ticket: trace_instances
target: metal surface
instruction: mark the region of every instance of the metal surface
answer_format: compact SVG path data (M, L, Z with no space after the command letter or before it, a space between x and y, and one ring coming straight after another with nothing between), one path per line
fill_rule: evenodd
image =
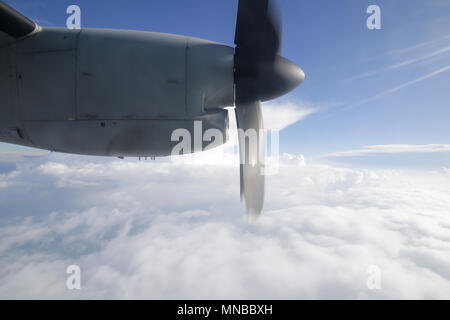
M1 69L0 110L4 116L0 123L0 141L22 144L50 150L71 153L110 156L168 156L174 144L170 140L171 131L182 128L192 132L194 121L203 121L203 129L214 128L225 133L228 122L227 112L219 109L234 104L233 61L234 48L206 40L158 33L101 29L69 30L62 28L42 28L40 31L22 40L0 49L0 56L5 57L0 64Z

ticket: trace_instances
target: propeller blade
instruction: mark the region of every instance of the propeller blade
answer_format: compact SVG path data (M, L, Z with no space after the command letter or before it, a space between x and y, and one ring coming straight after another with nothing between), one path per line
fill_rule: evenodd
M241 199L245 200L248 216L257 217L261 214L264 203L265 188L264 167L265 147L261 102L277 98L295 89L306 78L303 70L294 63L279 55L281 44L282 32L278 13L273 5L273 0L239 0L235 39L236 46L234 58L235 106L235 110L239 134L241 165Z
M270 59L274 59L280 50L282 30L279 16L269 0L240 0L239 2L236 26L235 43L239 50L251 51L252 61Z
M241 200L245 200L247 213L250 218L258 218L263 209L265 192L265 180L263 172L264 167L265 147L263 128L263 120L260 100L254 102L237 104L235 110L238 130L240 157Z

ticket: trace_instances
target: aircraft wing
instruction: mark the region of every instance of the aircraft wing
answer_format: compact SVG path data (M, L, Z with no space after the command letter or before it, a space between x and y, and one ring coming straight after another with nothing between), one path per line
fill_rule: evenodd
M5 4L4 2L0 1L0 46L21 38L26 36L32 33L37 27L35 23L12 8Z

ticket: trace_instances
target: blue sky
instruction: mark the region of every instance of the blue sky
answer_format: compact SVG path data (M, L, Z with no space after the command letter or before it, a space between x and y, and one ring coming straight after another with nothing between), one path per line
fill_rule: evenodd
M319 108L318 112L284 130L281 135L281 151L316 156L369 145L390 144L419 144L448 143L450 114L448 84L450 80L450 70L426 77L450 65L450 50L444 50L450 46L450 33L450 2L443 0L354 1L350 0L333 1L325 0L282 0L281 4L284 31L283 54L301 66L307 74L307 80L295 91L279 100L284 101L303 102ZM214 40L232 45L237 7L237 1L213 0L203 0L127 1L126 5L121 1L65 1L43 0L39 1L9 0L8 3L43 26L64 26L67 17L65 10L70 3L80 5L82 12L82 27L98 27L145 30L189 35ZM380 5L382 16L382 30L367 30L366 25L366 8L372 4ZM381 96L379 94L406 85L402 88ZM420 80L423 76L427 78L409 85L411 81Z

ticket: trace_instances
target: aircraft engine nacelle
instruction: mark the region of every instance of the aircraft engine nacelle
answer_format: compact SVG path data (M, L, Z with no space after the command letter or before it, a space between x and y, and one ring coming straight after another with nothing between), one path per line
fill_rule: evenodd
M175 129L186 129L194 136L194 121L202 121L202 134L209 129L218 129L225 138L228 125L228 112L222 108L234 105L234 48L206 40L188 37L149 32L96 29L70 30L62 28L42 28L33 34L6 47L0 48L0 56L13 57L2 70L9 70L8 75L0 80L6 83L5 90L0 89L0 98L9 104L1 107L4 119L8 119L9 127L3 127L0 119L0 140L52 150L71 153L112 156L160 156L169 155L176 142L170 140Z

